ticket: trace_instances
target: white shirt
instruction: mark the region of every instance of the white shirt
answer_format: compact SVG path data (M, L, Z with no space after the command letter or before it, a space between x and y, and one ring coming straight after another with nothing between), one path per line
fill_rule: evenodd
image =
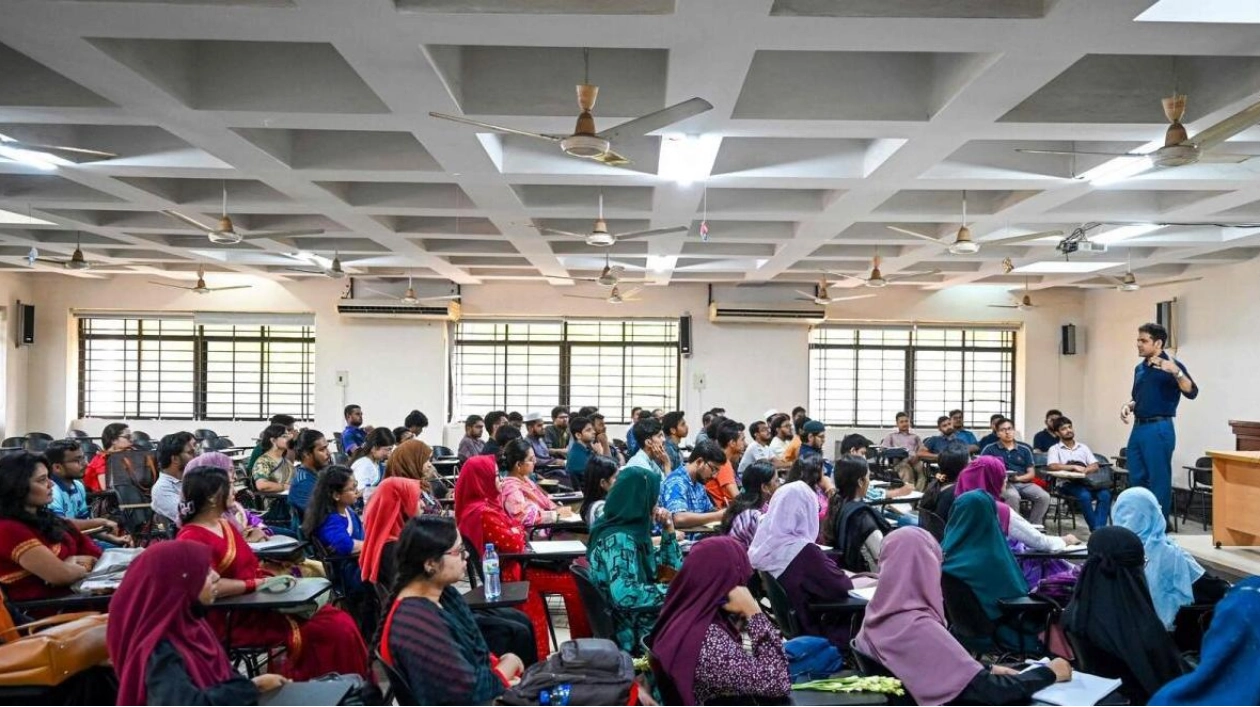
M364 456L355 461L351 468L365 503L369 500L372 493L381 480L380 466L368 456Z
M1079 464L1085 466L1089 466L1097 461L1091 450L1084 444L1077 441L1074 447L1070 449L1060 442L1052 446L1047 453L1047 464Z
M772 457L780 457L784 454L787 444L783 439L776 435L771 441L768 447Z
M182 480L165 473L160 473L150 491L152 510L170 520L180 522L179 506L181 501Z
M768 460L775 456L770 445L762 445L753 440L748 446L738 466L737 472L742 475L746 468L752 465L755 461Z
M1008 531L1008 537L1023 543L1029 550L1040 552L1057 552L1063 550L1066 546L1065 541L1059 537L1046 535L1035 529L1029 521L1019 514L1016 510L1012 509Z

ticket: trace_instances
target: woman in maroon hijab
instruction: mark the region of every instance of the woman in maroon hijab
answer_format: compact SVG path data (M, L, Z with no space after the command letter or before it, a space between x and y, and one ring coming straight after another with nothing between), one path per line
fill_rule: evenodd
M107 633L107 648L119 679L117 705L216 705L257 704L260 692L276 689L288 680L276 674L263 674L250 680L233 671L225 651L212 628L200 615L201 607L214 602L218 576L210 567L210 549L199 543L178 540L159 543L147 548L128 568L120 587L111 599Z
M753 573L745 546L733 537L723 536L706 539L696 544L673 581L653 632L646 640L655 657L676 687L679 699L686 705L704 704L720 696L786 697L791 691L791 682L780 633L762 612L745 585ZM751 641L752 654L744 650L742 637L745 633Z

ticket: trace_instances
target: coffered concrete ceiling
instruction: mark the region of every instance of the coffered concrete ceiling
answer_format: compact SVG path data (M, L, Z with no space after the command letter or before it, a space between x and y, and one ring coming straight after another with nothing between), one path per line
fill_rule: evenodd
M199 267L296 279L297 251L333 257L362 277L412 275L433 286L518 278L562 285L599 273L606 251L541 229L587 232L602 196L610 232L688 225L687 234L618 243L608 253L637 281L812 282L822 269L864 275L877 253L886 272L941 272L906 280L906 286L936 288L965 283L1023 285L1024 275L1004 273L1003 260L1017 267L1059 259L1054 240L988 245L967 256L889 229L891 225L951 240L959 225L965 190L969 225L980 242L1105 220L1260 222L1260 160L1153 170L1105 186L1080 178L1109 158L1026 154L1015 148L1112 152L1136 149L1163 137L1161 98L1175 89L1189 95L1186 123L1192 135L1260 99L1260 34L1255 25L1136 20L1154 0L0 0L0 133L18 140L110 151L118 158L59 166L50 172L0 158L0 269L22 270L30 247L60 259L80 244L96 268L78 272L39 262L32 268L82 276L188 276ZM1100 283L1099 273L1122 274L1129 260L1138 275L1162 279L1260 255L1260 228L1168 227L1111 242L1109 253L1073 257L1110 264L1099 271L1032 275L1032 288ZM698 95L714 109L652 134L619 136L612 147L634 161L621 169L566 156L556 145L518 135L502 135L428 117L431 110L531 131L568 135L577 112L573 86L583 79L584 48L589 48L589 78L601 88L594 112L600 130ZM220 245L160 211L170 208L211 223L221 210L224 190L238 230L323 230L318 234ZM1219 151L1260 155L1260 128L1231 138ZM692 174L687 184L668 172L678 152Z

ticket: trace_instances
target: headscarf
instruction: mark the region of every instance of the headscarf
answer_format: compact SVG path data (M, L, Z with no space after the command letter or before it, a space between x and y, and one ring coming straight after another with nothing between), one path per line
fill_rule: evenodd
M960 474L954 488L955 498L969 491L980 489L987 493L996 502L996 510L1002 535L1009 534L1011 508L1003 501L1002 492L1006 482L1006 467L1002 460L993 456L980 456L973 460Z
M805 546L816 541L819 529L819 507L817 495L804 481L794 481L783 486L772 496L766 513L759 523L749 550L749 558L754 569L768 572L778 579Z
M976 596L990 620L1000 616L998 601L1028 595L1028 585L999 527L995 510L995 502L986 492L977 490L965 493L957 497L953 505L942 545L944 557L943 571L966 584Z
M740 638L722 610L732 589L746 584L753 573L745 547L737 540L726 535L702 540L695 545L672 582L653 632L647 639L647 643L673 681L685 705L698 704L693 689L696 669L708 627L715 624L728 633L737 644Z
M231 458L221 452L206 452L190 460L185 467L186 470L191 470L202 467L213 467L224 471L228 473L230 479L233 474L234 467Z
M423 441L416 439L412 439L399 444L389 456L386 463L385 478L400 477L418 480L428 489L428 476L425 471L425 466L431 459L433 455L432 448Z
M1253 705L1260 704L1260 681L1255 672L1260 662L1260 577L1251 576L1236 584L1216 606L1213 620L1204 637L1199 665L1192 672L1169 682L1154 695L1148 704L1153 705Z
M112 597L106 634L108 652L119 680L117 705L147 704L146 676L149 662L160 641L168 641L180 657L193 684L203 690L229 680L234 674L222 644L206 620L198 617L194 610L212 563L211 552L208 546L197 542L174 540L155 544L139 555L130 565L119 588Z
M917 704L930 705L947 704L957 697L983 668L948 631L944 617L941 578L942 551L936 541L926 530L911 526L891 534L885 539L880 552L880 579L878 588L868 606L856 642L858 649L881 663L902 680Z
M382 481L368 502L364 517L364 539L359 558L363 581L377 582L379 577L383 550L387 544L397 540L407 520L416 514L420 501L420 486L416 481L406 478L389 478Z
M483 515L486 510L497 510L502 514L502 509L498 485L498 471L494 457L487 455L471 456L463 465L455 486L455 514L459 531L476 549L484 548Z
M1130 530L1117 526L1108 526L1095 531L1088 540L1088 557L1063 618L1064 628L1126 666L1138 685L1127 685L1131 691L1140 689L1143 702L1167 682L1183 674L1185 666L1172 639L1155 613L1143 572L1145 555L1141 540Z
M1166 535L1166 520L1159 502L1151 491L1143 487L1131 487L1120 494L1112 509L1113 523L1133 531L1143 543L1146 556L1145 576L1156 611L1165 628L1171 630L1175 617L1182 606L1192 604L1194 600L1192 585L1206 572L1193 558Z
M605 500L603 515L592 525L587 549L588 559L602 539L617 533L625 533L633 542L637 549L638 558L643 568L645 577L651 579L656 576L656 567L651 534L654 522L653 511L660 494L661 478L658 473L642 467L628 467L620 471Z

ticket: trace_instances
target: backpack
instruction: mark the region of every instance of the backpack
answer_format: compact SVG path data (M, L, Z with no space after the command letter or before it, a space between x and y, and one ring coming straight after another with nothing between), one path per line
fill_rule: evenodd
M561 686L568 686L567 705L626 705L630 703L634 681L634 670L631 658L608 639L582 638L564 642L556 653L527 669L520 682L506 691L500 698L505 705L521 705L560 704L550 696Z

